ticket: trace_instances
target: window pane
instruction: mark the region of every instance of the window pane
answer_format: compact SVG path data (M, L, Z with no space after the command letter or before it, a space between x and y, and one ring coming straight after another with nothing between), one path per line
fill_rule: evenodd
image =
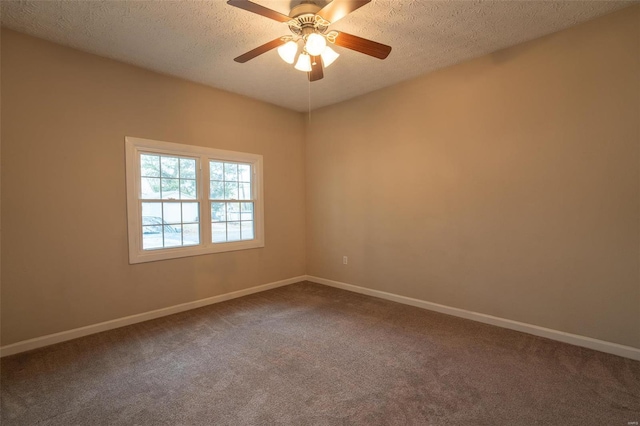
M199 203L182 203L182 223L188 223L199 222Z
M251 199L251 184L249 183L241 183L239 184L238 199L245 200Z
M220 181L224 180L223 167L223 163L219 162L210 161L210 180L220 180Z
M200 243L199 232L199 224L187 224L183 226L183 245L196 245Z
M162 219L157 217L150 217L148 216L143 218L143 225L148 225L143 227L143 234L157 234L161 235L163 231L162 228Z
M226 221L226 208L225 203L219 203L213 202L215 203L211 203L211 217L213 222L221 222Z
M188 159L180 158L179 162L180 170L180 178L185 179L196 179L195 173L196 159Z
M224 198L227 199L238 199L238 183L236 182L225 182L225 191Z
M226 224L227 223L224 222L220 223L212 223L212 242L217 243L226 241Z
M241 220L253 220L253 203L241 203L241 209L242 207L241 214Z
M188 180L180 179L180 199L196 199L196 180Z
M230 241L236 241L240 240L240 222L227 222L227 240Z
M224 163L224 180L227 181L237 181L238 179L238 165L235 163Z
M141 172L141 176L150 177L160 177L160 157L155 155L150 155L142 154L140 158Z
M162 194L162 199L179 199L179 180L175 179L161 178Z
M227 203L227 220L230 221L236 221L240 220L240 203L235 202L237 203Z
M145 250L163 247L162 226L143 226L143 235L142 241L143 249Z
M253 221L245 221L241 222L241 239L244 240L250 240L254 238L253 223Z
M181 217L181 208L180 203L163 203L163 219L165 224L179 224L182 222Z
M224 182L218 181L211 181L210 184L210 199L224 199Z
M148 225L157 224L161 223L162 217L162 203L157 203L143 202L142 207L143 225ZM151 218L156 218L158 222L153 222Z
M251 180L251 166L246 164L239 164L238 167L238 180L242 182L250 182Z
M182 245L182 225L164 225L164 247L174 247Z
M160 178L151 178L141 177L141 199L160 199Z
M178 172L179 168L178 158L174 157L170 157L162 156L161 159L161 176L171 178L178 178L179 176Z

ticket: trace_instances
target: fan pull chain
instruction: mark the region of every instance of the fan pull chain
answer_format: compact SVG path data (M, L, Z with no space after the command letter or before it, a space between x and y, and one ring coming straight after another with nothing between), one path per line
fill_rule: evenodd
M308 120L309 126L311 123L311 81L308 81Z

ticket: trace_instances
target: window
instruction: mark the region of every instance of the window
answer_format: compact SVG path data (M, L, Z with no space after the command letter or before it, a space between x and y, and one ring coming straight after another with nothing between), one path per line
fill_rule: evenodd
M127 205L130 264L211 253L264 247L262 185L262 155L251 154L126 137Z
M254 203L251 199L251 164L216 161L209 161L210 181L210 194L212 229L212 243L219 243L243 240L252 240L254 236Z

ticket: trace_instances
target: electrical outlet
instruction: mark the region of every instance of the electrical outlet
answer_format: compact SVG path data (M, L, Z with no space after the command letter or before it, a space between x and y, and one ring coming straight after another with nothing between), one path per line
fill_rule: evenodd
M348 264L348 258L347 256L343 256L343 264L346 265Z

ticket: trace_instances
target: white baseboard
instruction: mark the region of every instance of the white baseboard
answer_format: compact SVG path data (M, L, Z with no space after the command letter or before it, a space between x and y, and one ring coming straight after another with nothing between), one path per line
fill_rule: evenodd
M165 316L213 304L263 291L272 289L306 280L306 276L300 276L287 279L216 296L185 303L129 316L74 329L26 340L0 347L0 357L7 356L93 334L129 325Z
M313 276L299 276L246 289L181 304L74 329L31 339L0 347L0 357L7 356L105 331L157 318L201 307L295 283L306 280L316 283L388 300L446 314L518 331L636 360L640 360L640 349L564 332L488 315L389 293Z
M388 300L450 315L468 319L505 328L587 348L640 361L640 349L587 337L502 318L434 303L377 290L370 289L332 280L307 275L306 280L316 283Z

